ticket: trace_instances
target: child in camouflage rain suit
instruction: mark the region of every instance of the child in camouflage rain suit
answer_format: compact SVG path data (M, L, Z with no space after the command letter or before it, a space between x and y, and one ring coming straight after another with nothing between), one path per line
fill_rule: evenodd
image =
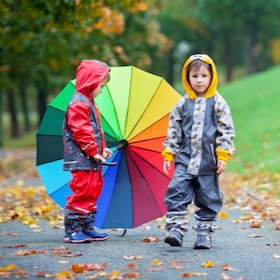
M110 69L108 65L102 62L95 60L83 60L77 69L76 80L76 90L72 97L65 113L63 125L63 134L64 156L63 170L71 172L72 179L69 185L73 193L67 197L64 220L65 230L64 242L79 243L94 241L101 241L107 239L107 234L103 233L99 233L94 230L93 224L97 208L96 202L100 195L103 185L102 168L100 161L104 162L106 158L110 157L112 153L106 146L104 135L101 125L100 114L94 99L99 94L102 92L102 88L107 84L110 78Z
M211 236L216 227L214 222L222 206L222 194L219 189L219 176L226 168L227 163L234 150L233 140L235 135L232 118L227 103L217 91L218 78L215 66L211 58L203 54L196 54L189 57L182 68L182 81L186 94L176 105L171 112L167 138L163 144L164 148L162 154L164 158L163 171L168 174L172 162L175 162L174 174L166 192L164 201L167 208L166 221L166 228L169 232L164 241L172 246L181 246L184 234L187 230L188 222L186 208L193 200L198 209L194 214L197 224L193 227L197 233L197 239L194 245L194 249L210 249L212 245Z

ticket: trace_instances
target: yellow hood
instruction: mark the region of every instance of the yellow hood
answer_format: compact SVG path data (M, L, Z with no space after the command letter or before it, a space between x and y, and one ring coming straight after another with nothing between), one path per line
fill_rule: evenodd
M212 69L212 80L210 85L207 91L204 96L205 98L209 98L213 96L216 92L217 91L218 79L216 68L214 63L211 58L207 55L203 54L194 54L189 57L186 61L183 67L182 72L182 82L187 95L191 99L195 99L197 96L195 92L192 88L188 81L186 74L186 69L190 63L194 60L198 59L206 63L211 65Z

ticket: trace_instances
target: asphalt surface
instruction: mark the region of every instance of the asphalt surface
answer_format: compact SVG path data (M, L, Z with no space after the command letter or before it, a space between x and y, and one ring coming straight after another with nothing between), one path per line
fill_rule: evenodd
M26 277L30 279L39 279L39 275L52 279L139 279L143 280L161 279L165 280L184 279L181 274L192 273L198 273L190 279L228 279L267 280L280 279L280 231L275 230L275 225L268 220L262 222L262 228L250 228L248 220L238 224L237 222L244 213L238 205L225 205L224 209L230 217L217 221L218 230L213 235L213 248L209 250L194 250L193 245L196 237L195 231L190 228L194 223L191 215L189 232L185 235L182 247L171 247L163 241L165 235L164 220L153 221L133 229L127 229L126 234L122 237L123 230L116 231L112 230L98 230L108 233L109 237L106 241L83 244L71 244L63 243L64 228L59 227L55 228L46 220L41 219L37 224L42 230L38 232L33 228L18 221L13 221L6 223L0 223L0 278L16 279ZM105 270L90 270L86 273L73 273L69 276L73 264L93 264L104 265ZM39 178L25 178L23 186L41 186L42 183ZM20 177L14 177L1 183L0 187L4 188L16 182ZM21 249L35 253L30 255L16 256ZM9 271L7 266L13 264L18 267ZM143 242L144 237L152 242ZM64 276L57 276L62 275L62 271L65 271ZM205 263L211 266L205 267ZM223 270L225 266L229 270ZM5 274L8 271L13 273Z

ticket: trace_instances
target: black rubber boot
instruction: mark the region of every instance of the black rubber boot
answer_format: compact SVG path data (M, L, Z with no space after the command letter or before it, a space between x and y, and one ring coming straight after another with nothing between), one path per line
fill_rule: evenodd
M210 230L202 230L197 232L197 239L194 244L194 249L210 249L212 247L211 234L209 231Z
M183 239L183 235L177 230L174 230L172 231L165 237L164 242L167 243L171 246L182 246Z

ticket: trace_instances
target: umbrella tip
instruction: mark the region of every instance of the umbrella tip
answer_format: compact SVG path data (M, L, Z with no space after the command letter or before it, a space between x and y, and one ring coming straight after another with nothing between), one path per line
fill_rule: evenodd
M123 139L119 142L118 149L118 150L122 149L126 149L128 146L128 141L124 139Z

